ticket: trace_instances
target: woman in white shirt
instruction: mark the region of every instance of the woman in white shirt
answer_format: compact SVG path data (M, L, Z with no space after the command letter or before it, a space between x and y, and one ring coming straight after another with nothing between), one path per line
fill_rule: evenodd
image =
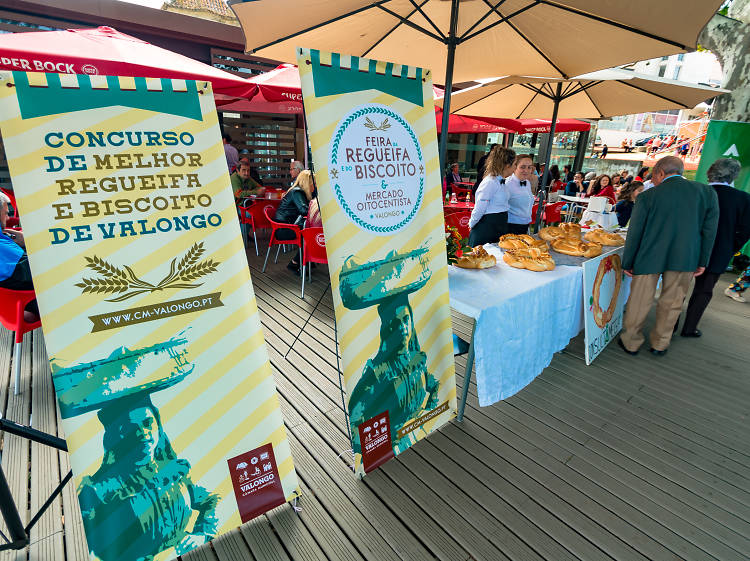
M528 226L532 219L531 213L534 201L534 197L531 191L530 180L534 167L532 156L528 155L518 155L514 162L514 173L506 179L505 183L509 196L508 227L509 234L528 234Z
M470 232L469 245L473 247L484 244L497 242L500 236L508 233L508 225L509 195L503 178L512 172L515 155L514 151L501 146L496 146L490 152L485 164L485 174L477 190L475 197L476 202L469 221Z

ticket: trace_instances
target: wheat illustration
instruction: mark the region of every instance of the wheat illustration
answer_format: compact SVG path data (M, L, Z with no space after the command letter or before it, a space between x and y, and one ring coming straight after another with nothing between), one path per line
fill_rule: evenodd
M204 283L195 283L191 282L216 271L219 263L209 259L200 262L201 256L205 253L204 244L200 242L193 245L180 260L176 258L171 261L169 274L155 285L138 278L129 266L117 267L96 256L85 257L88 267L103 278L84 278L76 286L82 288L82 293L101 294L115 294L119 295L106 301L119 302L147 292L153 292L170 289L193 288L200 286Z
M388 121L388 118L385 118L379 126L368 117L365 118L364 126L370 130L374 131L378 130L385 131L392 126L390 124Z

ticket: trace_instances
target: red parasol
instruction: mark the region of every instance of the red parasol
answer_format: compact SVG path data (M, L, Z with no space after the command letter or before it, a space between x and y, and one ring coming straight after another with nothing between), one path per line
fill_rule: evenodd
M257 86L249 81L219 69L122 33L110 27L99 27L95 29L72 29L61 31L41 31L0 35L0 70L15 70L58 73L182 79L211 81L218 105L239 99L250 99L257 91Z
M475 133L511 133L526 132L520 121L513 119L475 117L451 114L449 117L449 133L457 134L466 133L470 134ZM440 134L442 126L442 112L436 108L437 130Z

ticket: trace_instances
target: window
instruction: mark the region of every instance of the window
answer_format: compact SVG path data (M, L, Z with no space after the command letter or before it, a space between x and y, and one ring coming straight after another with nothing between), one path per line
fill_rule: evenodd
M677 59L680 63L681 62L684 60L684 53L680 53L682 54L678 54Z
M678 65L674 68L672 79L677 80L678 80L680 75L681 69L681 67L682 66Z
M660 77L664 77L665 75L666 69L666 65L662 65L659 67L658 76Z

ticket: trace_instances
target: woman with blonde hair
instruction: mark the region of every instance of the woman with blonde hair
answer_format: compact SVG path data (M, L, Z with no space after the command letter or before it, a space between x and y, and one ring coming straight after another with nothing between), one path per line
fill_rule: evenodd
M297 225L301 227L307 215L310 201L313 197L314 185L312 173L308 170L303 170L297 177L293 186L284 196L274 216L274 221L284 223ZM293 230L284 228L277 230L275 235L277 240L292 240L296 237ZM299 263L295 254L291 261L287 267L298 274L299 272Z
M516 155L514 151L502 146L495 146L491 151L486 161L484 177L477 190L475 198L476 202L469 221L470 232L469 245L473 247L498 241L500 236L508 233L509 194L503 179L513 173L513 165Z

